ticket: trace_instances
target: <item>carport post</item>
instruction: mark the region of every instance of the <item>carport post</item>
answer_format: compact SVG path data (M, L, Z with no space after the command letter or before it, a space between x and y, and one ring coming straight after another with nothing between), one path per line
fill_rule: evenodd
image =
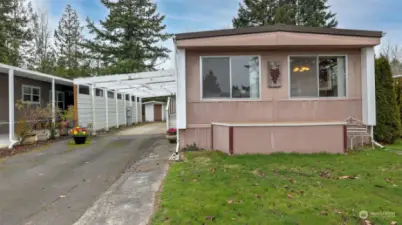
M92 135L95 135L96 133L95 126L96 128L96 112L95 97L96 93L95 92L95 86L93 83L91 86L91 90L92 106Z
M127 106L126 99L126 95L125 93L123 97L122 95L124 102L124 109L125 121L125 125L127 125Z
M105 102L106 118L106 126L105 130L108 131L109 129L109 122L108 107L108 93L107 89L105 89L103 90L104 94Z
M137 96L135 96L135 103L134 101L135 105L135 113L136 117L135 118L135 122L138 123L138 109Z
M51 90L52 96L52 102L51 100L52 108L52 122L53 126L55 126L56 118L54 117L56 117L55 113L56 115L55 100L55 80L53 77L52 82L52 92Z
M118 96L118 91L116 88L115 93L116 108L116 127L119 128L119 120L118 109L119 111L118 105L118 101L117 94Z
M8 87L9 91L8 95L9 99L8 98L9 106L9 139L10 143L11 143L9 147L11 148L14 141L14 122L15 124L14 117L14 75L14 70L10 69L8 72Z
M131 116L130 114L131 122L130 120L131 124L130 125L134 124L133 123L133 117L132 119L133 111L133 104L132 97L133 97L130 93L129 95L130 109Z
M142 120L142 98L139 98L140 110L140 114L139 117L140 115L139 119L140 117L140 122L144 122Z

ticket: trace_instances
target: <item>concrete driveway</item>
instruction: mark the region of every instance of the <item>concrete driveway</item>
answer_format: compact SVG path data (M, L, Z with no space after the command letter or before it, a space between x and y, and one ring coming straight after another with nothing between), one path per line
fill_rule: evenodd
M104 192L111 188L113 183L120 178L125 172L139 161L151 157L155 148L167 153L161 157L161 164L167 164L167 160L170 154L174 149L174 145L170 145L163 137L165 129L165 124L151 124L140 127L131 128L113 135L96 138L92 145L70 149L65 141L53 144L44 149L8 158L1 161L0 166L0 225L22 224L41 225L49 224L56 225L73 224L90 208Z

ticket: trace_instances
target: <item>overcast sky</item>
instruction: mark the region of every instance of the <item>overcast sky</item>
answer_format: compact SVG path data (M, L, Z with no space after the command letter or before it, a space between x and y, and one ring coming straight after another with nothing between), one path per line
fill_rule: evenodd
M231 27L231 20L236 15L240 0L154 0L158 5L159 11L166 16L167 31L171 33L175 33L195 31L227 28ZM385 32L386 36L383 38L383 42L388 41L394 44L402 44L402 14L400 11L402 4L402 0L328 0L331 10L336 13L340 28L378 30ZM66 4L71 4L78 12L82 23L85 24L85 18L89 17L94 20L98 21L105 18L107 12L99 0L32 0L36 9L46 10L49 14L49 24L53 30L55 28ZM164 68L171 68L172 64L169 59L160 66ZM162 44L172 48L172 42L168 41Z

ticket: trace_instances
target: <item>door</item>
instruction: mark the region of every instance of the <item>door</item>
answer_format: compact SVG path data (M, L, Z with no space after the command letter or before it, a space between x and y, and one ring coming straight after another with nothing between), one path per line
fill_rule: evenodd
M158 104L155 104L154 107L154 121L162 121L162 105Z

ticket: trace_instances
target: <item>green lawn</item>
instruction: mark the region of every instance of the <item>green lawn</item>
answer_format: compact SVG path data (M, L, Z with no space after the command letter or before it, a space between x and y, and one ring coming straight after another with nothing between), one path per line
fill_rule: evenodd
M174 163L171 167L166 179L161 195L160 205L152 220L152 224L221 224L225 225L236 224L360 224L359 212L363 210L379 213L394 212L395 216L371 216L367 219L375 224L389 224L393 221L402 221L402 156L388 149L402 151L402 141L385 150L366 150L346 155L336 155L322 154L308 155L286 154L228 156L218 152L207 151L186 153L186 159L182 162Z

